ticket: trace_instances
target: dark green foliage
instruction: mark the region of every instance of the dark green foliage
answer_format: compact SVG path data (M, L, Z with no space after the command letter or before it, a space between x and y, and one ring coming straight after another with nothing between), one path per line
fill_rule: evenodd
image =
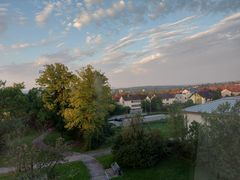
M221 90L217 89L219 90L214 91L210 91L210 92L212 95L213 100L216 100L221 98L222 97L221 94Z
M118 163L122 166L127 167L131 167L135 168L140 167L149 167L155 165L164 155L164 148L163 141L159 132L160 131L154 130L152 131L149 129L144 128L141 121L138 117L134 117L131 121L131 123L129 127L125 128L121 134L117 137L113 147L113 153L114 157Z
M27 114L28 112L27 124L31 127L33 127L37 129L42 128L46 126L51 126L52 123L53 125L53 119L57 118L56 117L56 115L52 112L47 109L44 105L44 103L42 100L42 98L43 90L39 88L34 88L30 90L27 95L28 103Z
M240 114L240 102L231 109L230 104L224 104L220 106L217 111L211 114L205 114L203 117L205 118L206 122L202 127L199 132L198 153L198 164L206 168L212 172L219 180L234 180L239 179L240 175Z
M186 138L187 132L187 123L183 113L181 109L177 106L174 106L170 108L169 113L169 125L172 132L171 133L171 134L174 139L178 139L183 140Z
M143 110L143 112L148 112L146 113L154 112L158 112L163 110L163 106L161 97L157 96L155 98L154 96L150 102L150 100L146 100L142 101L141 105Z
M22 89L24 88L24 84L22 83L18 84L14 84L13 86L9 86L7 87L3 85L1 86L0 91L0 119L8 119L12 117L16 117L20 119L24 119L27 115L26 113L27 101L26 95L23 94Z
M124 106L121 105L114 102L112 103L114 106L114 110L112 110L109 114L110 116L119 115L128 114L130 111L130 107Z

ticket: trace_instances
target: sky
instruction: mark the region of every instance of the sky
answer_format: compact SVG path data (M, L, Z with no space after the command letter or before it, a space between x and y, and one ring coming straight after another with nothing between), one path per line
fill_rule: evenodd
M192 84L231 81L240 80L240 0L234 0L20 0L0 0L0 80L6 80L10 84L14 82L25 82L27 89L36 86L35 80L43 69L45 64L62 63L68 66L70 70L74 72L89 63L108 77L111 87L115 88L148 85L169 85Z

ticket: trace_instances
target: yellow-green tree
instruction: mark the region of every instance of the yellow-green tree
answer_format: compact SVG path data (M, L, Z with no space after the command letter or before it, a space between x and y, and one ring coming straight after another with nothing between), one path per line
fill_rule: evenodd
M40 85L43 90L42 96L45 107L47 107L50 111L54 112L57 116L55 120L57 121L56 123L58 128L62 129L64 124L62 119L64 110L68 105L68 100L70 91L74 78L74 74L71 73L65 65L58 63L53 64L45 65L45 69L42 72L40 76L36 81L38 85Z
M102 137L103 131L106 124L106 116L107 116L111 101L111 90L108 81L107 77L102 73L94 69L92 66L89 65L77 71L77 76L73 87L70 93L69 100L69 107L65 109L64 114L65 120L65 124L66 122L65 128L70 129L78 128L83 136L84 137L86 149L90 149L99 142Z

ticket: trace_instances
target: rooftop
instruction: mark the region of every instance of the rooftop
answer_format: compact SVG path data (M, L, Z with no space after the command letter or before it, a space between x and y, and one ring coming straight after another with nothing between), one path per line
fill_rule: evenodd
M233 97L228 97L219 99L214 101L208 102L204 104L197 105L185 108L184 111L187 112L193 112L198 113L196 112L203 113L210 113L217 109L219 105L227 103L229 103L231 107L235 105L239 100L240 102L240 96L237 96Z

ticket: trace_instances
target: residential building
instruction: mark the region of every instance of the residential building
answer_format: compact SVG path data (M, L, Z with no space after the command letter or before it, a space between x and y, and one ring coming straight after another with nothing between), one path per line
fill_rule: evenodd
M232 94L232 92L230 91L231 90L225 89L221 91L221 95L222 97L231 96Z
M197 93L195 93L191 95L190 98L193 102L195 104L204 104L206 101L206 99L199 94Z
M219 106L220 105L227 103L232 107L233 106L238 102L240 101L240 96L236 96L232 97L227 97L219 99L214 101L208 102L204 104L197 105L185 108L184 111L184 113L186 117L188 125L189 125L194 121L198 122L199 123L204 123L204 120L202 116L203 113L211 113L216 110Z
M184 103L188 101L190 96L192 95L188 93L189 94L176 94L175 97L175 101L180 103Z
M143 99L144 100L147 97L143 95L127 95L125 96L121 96L119 100L119 104L121 104L121 105L130 107L130 113L142 113L141 103Z
M210 90L208 90L204 89L206 90L201 90L197 93L204 98L205 98L205 102L208 102L213 100L214 96L214 91Z
M164 105L168 105L173 104L173 103L175 100L175 95L171 94L161 94L162 102Z

